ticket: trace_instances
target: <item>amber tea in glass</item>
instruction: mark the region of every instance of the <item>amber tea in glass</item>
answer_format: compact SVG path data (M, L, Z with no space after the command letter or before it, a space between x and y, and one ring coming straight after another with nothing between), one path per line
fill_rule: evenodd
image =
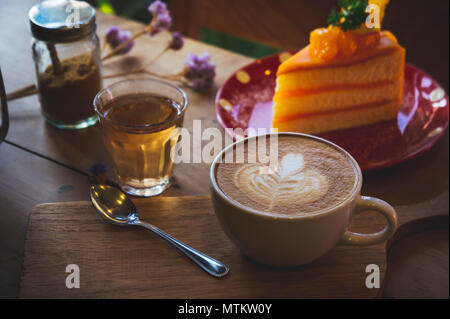
M137 196L154 196L160 194L169 187L173 168L173 160L170 153L178 140L179 130L183 123L183 118L187 105L187 97L183 91L170 83L149 79L147 80L128 80L117 83L99 92L94 101L95 108L100 118L103 132L105 145L114 163L115 169L120 185L126 193Z

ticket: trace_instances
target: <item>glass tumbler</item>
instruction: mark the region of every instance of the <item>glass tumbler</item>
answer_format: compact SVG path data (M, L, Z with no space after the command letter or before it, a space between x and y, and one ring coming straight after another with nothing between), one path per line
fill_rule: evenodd
M135 79L118 82L100 91L94 99L94 107L99 117L106 147L113 161L119 183L123 191L131 195L144 197L155 196L160 194L169 187L173 169L173 152L178 140L188 102L187 96L184 91L168 82L152 79Z

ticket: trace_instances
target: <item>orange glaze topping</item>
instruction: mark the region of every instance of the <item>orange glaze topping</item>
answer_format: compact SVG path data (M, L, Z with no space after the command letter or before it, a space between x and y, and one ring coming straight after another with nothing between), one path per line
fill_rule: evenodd
M358 51L373 48L380 42L380 34L379 30L367 32L359 31L344 31L338 27L334 27L330 25L328 28L318 28L311 32L310 37L310 55L313 57L325 60L333 59L339 56L344 57L350 57Z
M350 48L347 53L335 54L333 58L327 59L320 58L314 55L315 48L309 45L280 65L278 70L277 75L303 70L318 68L322 68L344 66L366 61L366 60L401 48L398 43L394 35L388 31L383 31L381 32L375 32L379 34L379 40L375 41L377 45L370 44L366 46L355 49ZM374 36L367 33L367 37ZM354 50L355 50L352 54L348 54ZM360 36L364 38L364 34Z

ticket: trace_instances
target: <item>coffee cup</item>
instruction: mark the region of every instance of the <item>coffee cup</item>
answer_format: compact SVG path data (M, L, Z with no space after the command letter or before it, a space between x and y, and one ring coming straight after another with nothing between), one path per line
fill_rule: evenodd
M361 170L354 158L340 147L324 139L310 135L295 133L273 133L265 135L247 138L236 142L223 149L213 161L210 171L211 191L214 210L221 226L228 237L245 255L261 263L274 266L297 266L311 262L322 256L339 244L348 245L375 245L386 241L394 232L397 226L397 214L389 204L379 199L360 195L362 180ZM265 142L276 136L277 143L277 164L271 167L265 163L256 162L228 163L225 159L250 143L259 141L264 137ZM382 231L369 234L352 233L348 228L352 217L367 211L375 211L386 217L387 225Z

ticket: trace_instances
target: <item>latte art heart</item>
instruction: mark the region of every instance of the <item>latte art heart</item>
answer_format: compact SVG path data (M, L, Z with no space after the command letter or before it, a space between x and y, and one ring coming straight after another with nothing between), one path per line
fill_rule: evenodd
M237 187L255 201L263 203L269 206L269 208L279 205L284 205L294 203L310 203L318 200L328 192L329 186L328 178L316 170L305 168L304 159L302 155L298 153L289 153L284 156L274 171L266 173L265 166L259 163L244 165L235 172L234 178L234 182Z

